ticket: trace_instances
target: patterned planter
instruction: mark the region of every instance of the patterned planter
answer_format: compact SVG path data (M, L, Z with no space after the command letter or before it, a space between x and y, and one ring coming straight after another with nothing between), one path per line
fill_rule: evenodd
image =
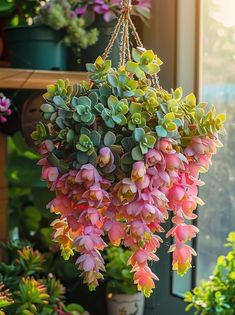
M108 294L107 301L108 315L143 315L144 311L144 296L142 292L130 295L124 294Z

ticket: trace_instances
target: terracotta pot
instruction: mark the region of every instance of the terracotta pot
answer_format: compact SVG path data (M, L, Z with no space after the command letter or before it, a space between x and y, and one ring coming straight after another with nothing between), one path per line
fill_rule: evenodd
M144 297L143 293L140 292L135 294L130 295L124 294L113 294L109 293L107 297L107 301L108 315L143 315L144 311Z

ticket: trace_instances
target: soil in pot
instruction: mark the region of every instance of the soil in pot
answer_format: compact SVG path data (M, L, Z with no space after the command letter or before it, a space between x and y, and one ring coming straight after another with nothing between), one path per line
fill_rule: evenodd
M108 315L143 315L144 313L144 296L142 292L141 292L134 294L130 295L124 294L113 294L109 293L107 297L107 301Z
M28 26L23 26L6 28L5 31L7 38L8 47L10 52L11 65L15 68L33 69L56 70L65 70L67 65L67 58L66 54L67 52L67 48L62 41L62 37L60 32L54 30L46 26L32 25L34 26Z

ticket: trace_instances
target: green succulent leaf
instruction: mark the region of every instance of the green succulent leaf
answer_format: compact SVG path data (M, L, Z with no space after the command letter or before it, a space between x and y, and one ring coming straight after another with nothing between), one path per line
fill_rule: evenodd
M55 96L54 96L53 100L54 104L60 108L64 109L65 110L69 110L69 109L62 97L58 95L57 95Z
M55 109L53 105L47 104L43 104L40 108L42 112L47 113L51 113L55 112Z
M135 141L140 142L143 138L145 136L145 132L144 129L140 128L136 128L134 131L134 137Z
M110 131L109 131L105 134L104 139L104 145L108 147L109 147L115 143L116 141L116 137L114 133Z
M159 125L160 126L156 126L156 132L158 136L159 137L163 137L161 138L167 137L167 133L168 134L166 130L165 131L164 127Z
M134 161L142 160L143 158L143 154L139 146L137 146L133 148L131 152L131 155Z

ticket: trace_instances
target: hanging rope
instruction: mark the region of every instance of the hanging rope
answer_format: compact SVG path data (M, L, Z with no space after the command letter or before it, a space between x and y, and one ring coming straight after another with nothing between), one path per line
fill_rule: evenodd
M120 61L119 66L122 66L126 64L126 62L131 60L130 41L130 31L138 47L144 49L144 46L142 42L134 24L131 18L132 0L122 0L121 4L122 8L122 12L119 18L116 26L108 44L102 56L105 61L108 57L114 44L120 34L121 34L120 53ZM152 85L156 87L160 87L157 74L151 77Z

